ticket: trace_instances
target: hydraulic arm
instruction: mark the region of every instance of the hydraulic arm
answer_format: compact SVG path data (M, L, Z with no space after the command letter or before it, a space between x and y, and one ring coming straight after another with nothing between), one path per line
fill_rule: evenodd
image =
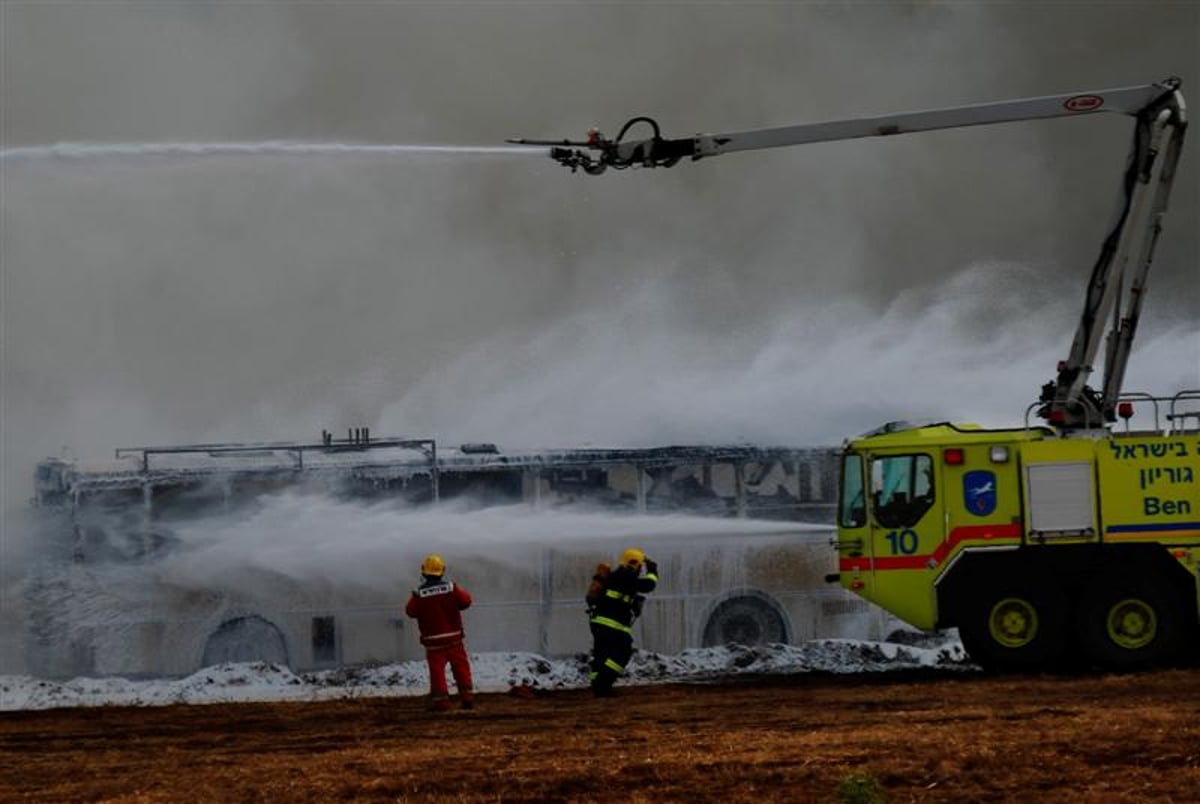
M592 129L583 141L512 139L513 144L549 146L549 157L572 170L592 175L633 167L670 167L687 158L693 161L732 152L1028 120L1105 113L1125 114L1136 118L1133 146L1122 186L1121 206L1116 225L1106 237L1089 281L1083 314L1067 359L1059 363L1057 378L1042 388L1040 415L1059 428L1070 429L1099 426L1112 420L1138 318L1147 276L1180 153L1186 122L1179 78L1170 78L1160 83L863 118L670 139L662 138L658 123L650 117L632 117L612 140ZM1111 316L1113 322L1107 340L1104 384L1098 392L1087 385L1105 321ZM650 127L650 138L626 139L631 130L639 126Z

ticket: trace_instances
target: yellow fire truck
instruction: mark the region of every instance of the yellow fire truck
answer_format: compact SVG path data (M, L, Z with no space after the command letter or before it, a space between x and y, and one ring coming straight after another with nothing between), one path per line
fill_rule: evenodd
M968 653L985 667L1035 669L1081 659L1106 668L1131 668L1177 657L1197 636L1197 580L1200 558L1200 438L1196 429L1149 432L1057 432L1047 427L1005 430L938 424L924 427L895 427L848 442L844 456L838 528L839 575L842 585L922 629L957 626ZM1186 402L1200 409L1200 392L1148 402L1174 408L1177 422Z
M1200 391L1185 391L1168 398L1140 397L1137 421L1154 420L1150 428L1131 430L1134 400L1120 389L1186 126L1179 79L1159 83L885 116L667 140L651 118L633 118L612 141L593 131L581 142L512 140L521 144L547 145L552 159L593 176L610 168L663 167L735 151L1037 119L1115 112L1135 118L1133 143L1121 190L1119 216L1105 238L1090 278L1083 314L1069 355L1026 414L1026 426L1006 431L946 423L917 427L893 423L847 443L843 454L837 541L840 571L829 578L920 629L958 627L968 653L986 668L1041 669L1068 661L1121 670L1174 659L1200 644L1198 619L1200 558ZM1110 319L1102 387L1093 390L1087 383L1106 323ZM634 126L650 126L652 137L627 141L626 136ZM1030 427L1029 415L1036 412L1047 424Z

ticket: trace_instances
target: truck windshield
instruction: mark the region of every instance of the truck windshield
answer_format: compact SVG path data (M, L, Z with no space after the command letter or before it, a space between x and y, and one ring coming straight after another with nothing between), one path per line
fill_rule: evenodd
M882 526L890 528L915 526L934 501L932 461L927 454L875 457L871 463L871 481L872 507L876 521Z
M844 455L839 510L839 526L849 528L862 527L866 522L866 517L862 457L854 452Z

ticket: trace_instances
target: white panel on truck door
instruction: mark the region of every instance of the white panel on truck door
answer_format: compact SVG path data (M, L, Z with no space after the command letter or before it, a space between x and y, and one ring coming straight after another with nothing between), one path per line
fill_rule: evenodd
M1095 525L1092 464L1086 462L1044 463L1031 464L1026 467L1029 535L1046 537L1091 535L1096 532Z

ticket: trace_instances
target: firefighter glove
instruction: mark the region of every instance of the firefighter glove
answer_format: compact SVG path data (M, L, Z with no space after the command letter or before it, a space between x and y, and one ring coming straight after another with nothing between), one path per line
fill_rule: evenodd
M657 574L657 562L649 558L647 558L644 563L648 574Z

